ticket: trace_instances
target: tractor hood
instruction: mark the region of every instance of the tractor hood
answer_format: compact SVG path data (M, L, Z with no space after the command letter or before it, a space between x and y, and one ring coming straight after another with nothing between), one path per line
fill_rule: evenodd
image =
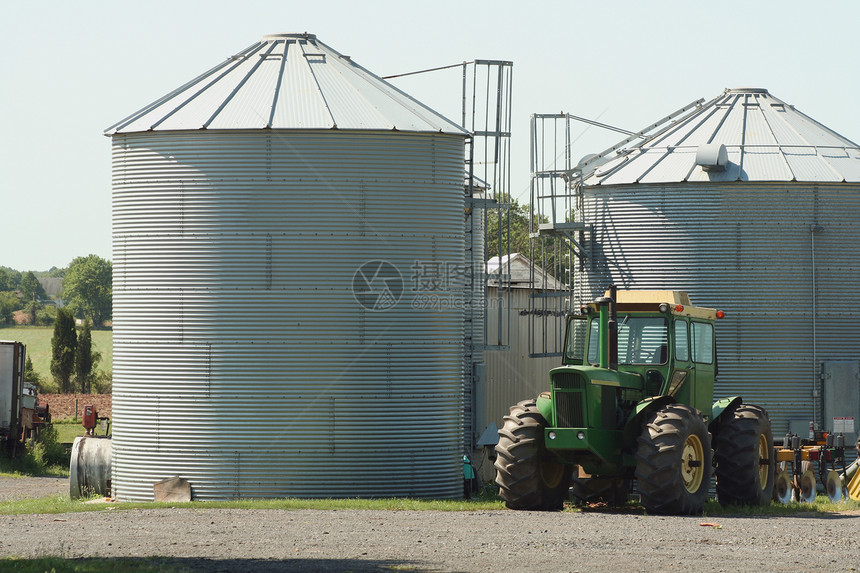
M564 385L571 376L570 383L590 384L601 386L608 386L642 390L644 381L640 374L591 366L579 365L567 365L551 369L550 374L551 380L557 380ZM569 376L564 376L565 372Z

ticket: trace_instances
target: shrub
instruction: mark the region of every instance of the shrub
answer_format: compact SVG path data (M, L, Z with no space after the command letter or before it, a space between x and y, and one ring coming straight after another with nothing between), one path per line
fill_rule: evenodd
M112 393L112 371L99 370L92 380L92 390L98 394L108 394Z

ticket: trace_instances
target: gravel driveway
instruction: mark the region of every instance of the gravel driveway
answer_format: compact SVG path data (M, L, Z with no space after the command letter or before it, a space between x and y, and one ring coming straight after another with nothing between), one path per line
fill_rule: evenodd
M0 516L0 557L58 555L68 557L138 557L163 556L197 571L377 571L402 570L435 571L650 571L683 568L698 571L743 572L765 570L796 572L825 571L860 571L860 512L826 515L801 514L788 517L662 517L606 513L546 513L503 511L452 512L424 511L361 511L190 509L108 510L98 513ZM720 527L700 525L715 521Z
M41 477L33 477L29 476L21 477L10 477L0 476L0 501L14 500L28 498L34 498L55 495L69 495L69 482L68 478Z

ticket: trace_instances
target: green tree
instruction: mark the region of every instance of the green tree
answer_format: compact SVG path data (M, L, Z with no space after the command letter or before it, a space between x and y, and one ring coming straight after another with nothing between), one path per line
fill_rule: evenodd
M14 312L22 307L20 299L11 291L0 292L0 321L6 324L12 324Z
M21 290L24 300L28 301L37 302L48 297L34 273L29 271L22 275L21 284Z
M67 308L59 308L57 314L51 344L52 349L51 372L55 382L63 394L72 391L71 378L75 365L75 359L77 339L74 316Z
M71 262L63 282L63 298L76 316L89 320L96 326L102 325L104 321L111 317L112 307L112 266L111 262L92 254L85 257L78 257Z
M563 241L554 240L550 237L538 239L533 241L530 237L529 214L529 204L520 204L516 199L508 197L509 205L508 210L488 210L485 238L488 258L500 255L499 246L501 244L501 255L519 253L530 259L532 263L560 280L565 281L565 269L560 266L564 264L566 254L568 250ZM540 224L548 222L548 218L535 216L534 229Z
M487 218L486 233L486 243L488 257L498 256L500 243L502 248L502 254L506 254L509 245L510 253L521 253L526 256L530 256L529 219L529 206L519 204L515 199L511 199L507 210L488 210L486 214Z
M85 321L77 340L77 346L75 356L75 376L77 386L81 393L91 393L92 382L95 369L101 358L101 354L93 349L91 333L89 321Z
M4 288L0 288L0 290L8 290L10 291L18 289L20 285L22 277L20 272L7 267L0 267L0 270L5 278L0 278L0 283L1 281Z
M43 307L40 303L36 301L32 301L27 303L24 308L25 312L29 318L29 325L37 325L37 312Z
M4 268L0 268L0 291L8 291L13 290L11 284L9 273Z
M24 378L25 382L35 385L41 393L44 389L41 377L35 370L32 363L31 357L27 355L25 363Z

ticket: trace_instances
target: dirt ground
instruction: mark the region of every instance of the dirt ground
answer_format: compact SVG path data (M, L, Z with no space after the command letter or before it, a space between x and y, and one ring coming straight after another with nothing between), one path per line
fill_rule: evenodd
M39 394L38 399L48 403L53 420L69 419L75 417L75 405L77 400L77 415L80 419L85 405L94 405L99 415L109 417L112 415L112 394Z
M789 517L660 517L599 512L549 513L502 511L451 512L425 511L358 511L190 509L106 510L96 513L0 516L0 557L30 557L56 555L68 558L101 557L161 557L195 571L349 571L362 572L400 570L421 571L649 571L683 568L699 571L746 572L760 570L794 572L825 571L860 572L860 512L830 515L800 514ZM54 478L0 478L0 491L17 496L42 492L54 494L62 489Z

